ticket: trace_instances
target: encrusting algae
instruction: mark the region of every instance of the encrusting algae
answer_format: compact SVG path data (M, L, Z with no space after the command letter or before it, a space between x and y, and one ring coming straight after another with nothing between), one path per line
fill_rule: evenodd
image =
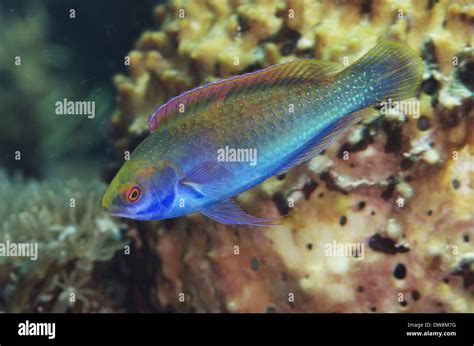
M149 298L155 309L169 311L294 312L465 312L474 311L473 289L474 187L473 34L474 6L468 1L334 1L277 0L273 1L175 1L156 7L155 16L161 27L141 35L130 55L130 76L117 76L118 107L111 124L110 134L119 152L130 151L147 135L147 120L156 107L182 92L218 79L253 71L278 63L312 57L350 65L382 37L398 40L421 53L425 67L417 115L394 109L389 114L379 109L321 154L283 176L271 178L258 187L239 196L242 206L256 215L271 217L288 214L282 226L270 229L219 225L196 214L163 222L138 224L149 232L140 233L141 240L160 260L154 276L156 286ZM350 244L362 245L354 256L339 255L339 250Z

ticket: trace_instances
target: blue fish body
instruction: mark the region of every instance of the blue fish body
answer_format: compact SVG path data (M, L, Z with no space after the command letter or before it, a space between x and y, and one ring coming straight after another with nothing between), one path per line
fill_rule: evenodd
M358 61L347 68L338 64L311 60L299 61L273 66L263 70L210 84L179 95L157 109L150 120L151 134L135 149L130 161L124 164L104 196L104 204L113 214L142 220L178 217L198 211L222 223L235 224L268 225L272 221L249 216L231 198L259 184L271 176L281 174L314 156L325 148L360 118L358 111L387 99L398 100L413 96L419 86L423 69L422 61L414 51L398 43L390 41L381 41ZM124 200L120 187L131 185L148 197L140 196L141 203Z

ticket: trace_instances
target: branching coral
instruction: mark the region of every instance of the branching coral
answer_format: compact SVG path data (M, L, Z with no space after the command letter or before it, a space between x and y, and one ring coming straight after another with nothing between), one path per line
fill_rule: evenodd
M472 60L472 40L473 34L470 22L474 16L472 4L452 4L446 0L433 3L420 1L352 1L344 2L301 0L294 1L274 0L255 3L246 0L236 1L190 1L180 0L156 7L155 16L160 25L159 31L147 31L139 39L134 50L129 54L130 78L122 75L115 77L119 98L119 107L113 121L117 130L115 134L121 138L117 145L127 147L130 136L136 136L146 131L146 120L155 107L173 96L194 86L220 78L265 67L280 62L308 57L351 63L383 36L400 40L421 51L436 70L434 83L441 83L442 89L447 86L458 65L453 63L453 58L470 55Z
M185 311L473 311L471 265L464 264L472 252L474 188L474 115L472 93L474 7L467 1L313 1L309 0L231 1L194 1L176 0L156 8L155 15L161 27L143 34L130 54L130 76L117 75L118 107L112 122L112 136L119 151L131 150L146 133L146 120L154 109L171 97L192 87L220 78L251 71L289 60L311 57L351 64L382 36L400 40L419 52L426 64L422 88L416 99L420 114L395 111L384 116L377 110L322 154L283 177L270 179L255 189L238 197L243 206L262 215L289 214L282 227L266 231L222 226L196 216L147 226L152 230L158 228L158 238L152 231L145 234L145 240L161 260L156 289L157 307ZM325 255L325 247L335 241L341 244L364 244L364 259Z
M106 261L111 259L115 252L125 244L120 231L122 225L114 221L99 209L99 199L104 187L101 183L75 180L66 181L58 180L46 182L26 181L18 177L10 179L5 172L0 171L0 191L3 197L0 203L0 242L38 244L37 260L33 260L28 257L14 257L6 256L0 257L0 287L3 293L0 303L3 310L15 312L22 312L43 310L64 311L69 308L74 311L87 311L91 308L87 299L93 289L100 296L100 285L94 284L93 275L94 265L99 261ZM65 305L61 304L72 288L75 292L78 304Z

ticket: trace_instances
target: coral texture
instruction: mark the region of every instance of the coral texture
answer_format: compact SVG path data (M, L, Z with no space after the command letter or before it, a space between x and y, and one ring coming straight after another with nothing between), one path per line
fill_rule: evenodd
M163 222L142 223L141 241L161 260L155 274L156 286L149 298L157 310L196 311L279 311L351 312L440 311L474 311L474 214L474 129L473 90L474 53L472 49L474 6L468 2L426 1L311 1L307 0L233 1L176 1L156 7L155 15L160 28L143 33L130 55L130 75L115 77L118 93L118 107L111 124L111 136L119 151L131 150L147 134L146 123L153 110L171 97L200 84L291 60L311 57L351 64L382 36L402 41L420 52L425 62L424 80L418 97L419 115L396 110L383 116L381 109L375 110L359 125L321 154L282 177L271 178L260 186L238 197L245 209L262 216L288 215L282 226L265 230L248 227L234 227L219 225L199 215ZM331 256L327 251L333 244L364 244L364 251L357 256Z
M104 188L103 183L74 180L68 181L59 180L40 183L33 180L26 181L18 177L11 179L4 172L0 170L0 190L2 197L0 204L0 243L5 244L37 244L37 258L13 256L0 256L0 309L9 312L63 312L120 311L118 305L112 301L105 291L107 289L105 281L99 280L96 274L97 264L111 259L115 252L125 245L121 232L122 225L113 220L98 208L100 196Z

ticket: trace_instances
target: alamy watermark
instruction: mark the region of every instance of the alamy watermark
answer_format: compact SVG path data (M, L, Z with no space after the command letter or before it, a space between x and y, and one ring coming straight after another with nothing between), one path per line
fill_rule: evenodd
M389 99L380 103L381 109L381 114L396 115L398 114L411 115L415 118L418 118L420 115L420 102L415 100L395 101Z
M36 261L38 257L38 243L16 243L9 241L11 240L7 240L3 243L0 243L0 257L29 257L32 261Z
M56 330L55 326L56 326L54 322L46 322L42 323L36 322L31 322L27 320L24 322L18 324L18 336L45 336L49 339L55 339L55 334L56 336L55 330Z
M95 101L71 101L65 98L61 101L57 101L55 104L55 113L58 115L85 115L89 119L95 118Z
M360 260L364 260L365 247L365 243L339 243L335 241L330 243L326 243L324 247L325 249L325 256L332 257L354 257Z
M219 148L217 151L217 160L220 162L249 162L249 166L255 166L257 163L257 149L253 148L230 148L229 146L225 146L225 148Z

